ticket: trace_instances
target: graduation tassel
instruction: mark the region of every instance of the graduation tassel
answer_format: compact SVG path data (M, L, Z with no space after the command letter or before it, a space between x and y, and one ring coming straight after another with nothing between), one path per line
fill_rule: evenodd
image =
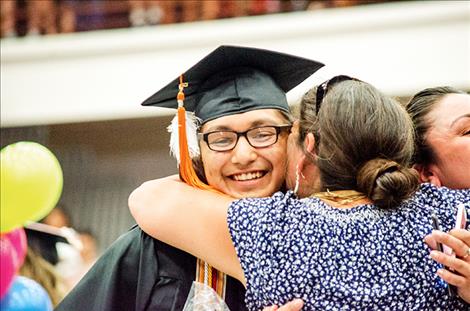
M205 190L209 190L217 193L221 193L221 192L210 186L202 182L198 177L194 169L189 152L188 145L186 130L186 111L184 107L184 101L185 97L184 92L184 88L188 86L188 83L183 83L183 74L180 77L179 91L177 95L178 109L177 113L178 117L178 126L179 148L180 157L179 170L180 176L183 181L189 185L201 189Z
M186 111L184 107L184 101L185 97L184 92L184 88L188 86L188 82L183 82L183 75L180 76L179 91L177 95L178 109L177 113L178 119L178 133L179 153L180 159L179 168L180 178L187 184L200 189L212 191L216 193L223 194L223 193L208 185L201 181L197 175L194 169L188 147L188 142L186 130ZM202 272L203 283L211 287L218 293L220 297L224 298L225 292L226 276L202 260L198 259L198 270L196 274L197 278L200 278Z

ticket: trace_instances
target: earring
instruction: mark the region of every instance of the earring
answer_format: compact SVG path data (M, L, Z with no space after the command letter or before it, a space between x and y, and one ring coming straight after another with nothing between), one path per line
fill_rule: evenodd
M300 176L305 179L304 175L300 172L298 164L297 163L296 169L296 173L295 171L296 176L295 185L293 192L297 195L300 184Z

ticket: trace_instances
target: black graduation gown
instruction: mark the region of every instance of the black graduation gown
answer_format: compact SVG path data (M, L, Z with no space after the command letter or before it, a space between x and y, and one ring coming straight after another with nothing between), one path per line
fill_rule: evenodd
M174 311L183 309L194 278L195 280L196 262L195 257L149 236L135 225L131 230L116 240L98 260L83 278L54 310L63 311L81 310L85 311L150 310ZM231 277L227 277L226 292L226 302L231 311L247 310L244 301L245 290L242 284Z

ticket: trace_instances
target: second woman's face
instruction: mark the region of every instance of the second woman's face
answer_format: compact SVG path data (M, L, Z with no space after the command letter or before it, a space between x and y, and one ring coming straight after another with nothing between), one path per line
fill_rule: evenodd
M249 197L262 197L269 196L280 189L284 182L284 177L286 169L286 148L288 131L281 131L275 144L262 148L253 148L244 137L240 137L234 149L222 152L210 150L205 141L200 141L202 162L208 184L229 195L236 198ZM254 127L273 125L285 125L289 123L279 110L271 109L261 109L233 115L226 116L207 122L202 126L201 131L203 133L221 130L228 130L242 132Z
M426 139L436 155L436 163L432 165L435 173L439 179L442 186L458 189L465 188L470 188L470 96L465 94L449 94L442 99L429 114L430 126Z

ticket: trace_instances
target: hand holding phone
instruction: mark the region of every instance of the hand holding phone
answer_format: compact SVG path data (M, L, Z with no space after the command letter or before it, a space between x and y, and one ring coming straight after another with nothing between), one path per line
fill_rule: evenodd
M434 230L438 230L441 231L441 230L437 216L433 214L432 216L431 214L433 228ZM451 297L456 296L457 292L457 290L455 286L450 284L448 284L448 292ZM438 242L436 242L437 251L444 252L444 248L442 243ZM444 266L444 268L450 271L453 271L449 269L448 268L448 267ZM448 249L449 249L452 251L449 247Z
M462 203L461 202L458 206L457 216L455 228L458 229L465 229L466 227L467 219L467 215L465 207L466 206Z

